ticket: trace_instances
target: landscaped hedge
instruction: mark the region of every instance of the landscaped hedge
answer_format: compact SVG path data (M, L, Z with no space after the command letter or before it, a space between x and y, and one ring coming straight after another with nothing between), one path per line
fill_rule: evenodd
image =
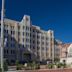
M50 63L49 65L48 63L48 68L51 69L54 67L54 64Z

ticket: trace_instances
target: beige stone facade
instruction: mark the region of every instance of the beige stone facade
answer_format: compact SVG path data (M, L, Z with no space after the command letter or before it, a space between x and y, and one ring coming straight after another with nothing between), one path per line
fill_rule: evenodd
M23 61L25 60L24 55L24 53L29 53L30 55L30 60L36 60L40 61L49 59L49 58L53 60L54 60L54 32L51 30L46 31L42 30L39 26L35 26L31 24L30 16L26 15L25 15L22 20L21 22L8 19L4 19L4 38L7 38L7 41L4 52L4 57L10 62L14 62L18 59L19 61Z

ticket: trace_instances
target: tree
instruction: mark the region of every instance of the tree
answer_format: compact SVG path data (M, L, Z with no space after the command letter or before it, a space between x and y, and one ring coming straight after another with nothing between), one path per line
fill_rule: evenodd
M6 60L4 62L4 71L8 71L8 64Z
M58 58L54 58L54 62L56 63L60 61L60 59Z
M24 53L24 58L26 62L29 62L30 60L30 56L31 58L30 53Z
M18 60L16 60L16 70L20 70L21 68Z

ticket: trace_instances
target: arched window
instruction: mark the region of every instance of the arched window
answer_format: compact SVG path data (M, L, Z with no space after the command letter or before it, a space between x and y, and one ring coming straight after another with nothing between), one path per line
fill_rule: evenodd
M68 57L72 57L72 47L70 47L68 53Z
M72 46L69 50L69 53L72 53Z

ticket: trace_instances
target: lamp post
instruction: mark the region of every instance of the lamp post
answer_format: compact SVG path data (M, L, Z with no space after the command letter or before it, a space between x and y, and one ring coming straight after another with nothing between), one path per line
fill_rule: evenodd
M4 58L3 60L3 54L4 42L4 37L3 33L4 29L3 31L4 25L4 0L2 0L2 4L1 17L1 66L2 72L4 72L3 63Z

